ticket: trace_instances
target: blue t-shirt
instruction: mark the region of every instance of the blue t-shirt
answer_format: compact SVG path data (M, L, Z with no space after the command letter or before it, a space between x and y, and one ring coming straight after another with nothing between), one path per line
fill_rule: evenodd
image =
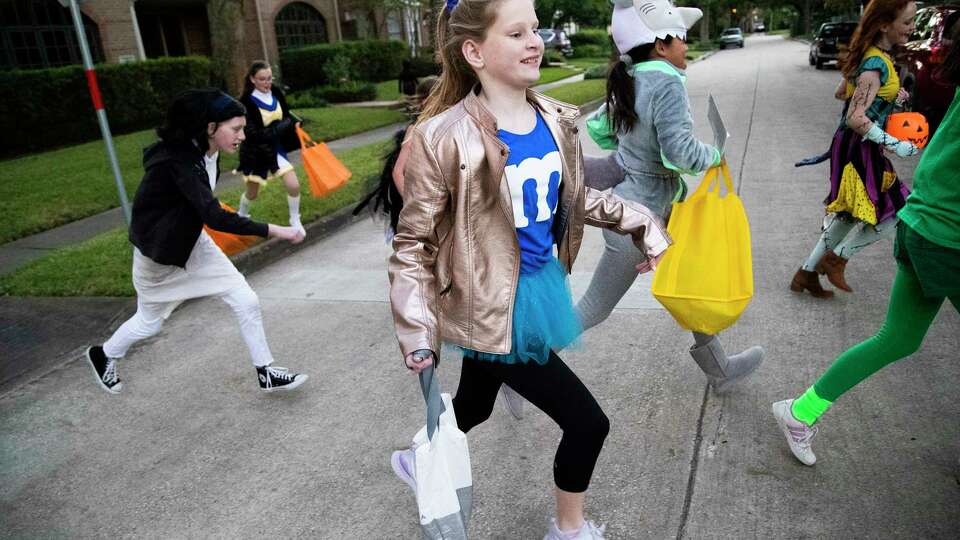
M530 133L516 134L502 130L498 130L498 137L511 149L504 169L512 198L512 204L521 256L520 273L531 273L541 268L551 258L554 241L552 227L558 204L562 165L557 145L539 112L536 112L536 125Z

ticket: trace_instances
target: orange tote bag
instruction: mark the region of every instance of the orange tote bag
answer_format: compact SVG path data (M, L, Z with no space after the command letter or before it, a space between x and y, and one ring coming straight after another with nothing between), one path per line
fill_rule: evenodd
M324 143L316 143L303 129L298 127L296 131L301 143L301 156L305 170L309 179L309 186L313 197L323 197L342 187L353 174L341 163Z
M238 235L215 230L205 225L204 229L211 238L226 255L230 256L243 251L249 247L257 241L260 237L249 235ZM223 209L232 212L236 212L233 208L222 202L220 204Z

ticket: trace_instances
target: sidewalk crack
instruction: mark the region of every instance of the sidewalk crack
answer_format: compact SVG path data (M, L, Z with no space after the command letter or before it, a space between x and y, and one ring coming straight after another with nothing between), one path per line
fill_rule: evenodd
M689 475L677 534L676 539L681 540L684 536L695 486L699 462L700 451L703 440L703 422L709 397L710 385L706 383L696 426L696 430L694 440L694 445L690 462Z

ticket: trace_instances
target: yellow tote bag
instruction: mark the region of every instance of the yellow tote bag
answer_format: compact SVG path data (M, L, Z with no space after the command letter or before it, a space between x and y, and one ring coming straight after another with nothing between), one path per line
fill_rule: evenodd
M684 329L712 335L734 324L745 309L753 294L752 258L749 224L741 201L734 192L728 167L724 159L721 165L708 170L698 189L685 201L673 204L668 230L674 242L658 265L653 278L652 293ZM726 186L726 195L720 196L721 184Z

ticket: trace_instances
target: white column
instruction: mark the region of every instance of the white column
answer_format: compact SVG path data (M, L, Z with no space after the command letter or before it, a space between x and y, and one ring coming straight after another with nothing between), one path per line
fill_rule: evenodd
M130 14L133 26L134 35L138 53L138 59L142 61L146 59L145 52L139 28L139 25L136 13L135 4L136 0L129 0L129 6Z
M267 46L265 40L262 15L261 12L259 0L254 0L258 25L262 48L263 56L263 60L269 64L269 58Z

